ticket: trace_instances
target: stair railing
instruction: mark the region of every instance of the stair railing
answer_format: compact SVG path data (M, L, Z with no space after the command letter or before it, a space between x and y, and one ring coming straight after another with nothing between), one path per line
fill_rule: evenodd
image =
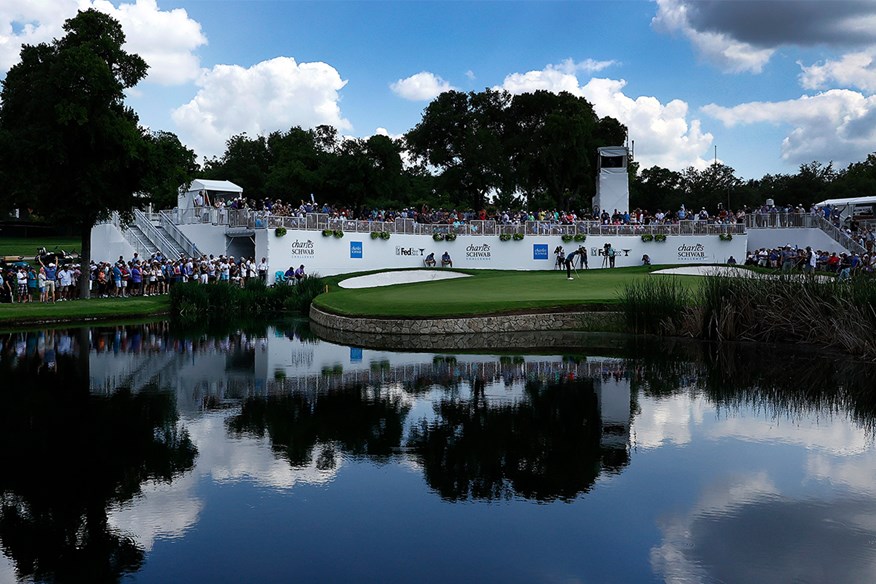
M186 255L193 258L200 258L203 254L197 247L179 228L174 222L170 214L173 212L164 211L160 211L160 225L168 235L176 242Z

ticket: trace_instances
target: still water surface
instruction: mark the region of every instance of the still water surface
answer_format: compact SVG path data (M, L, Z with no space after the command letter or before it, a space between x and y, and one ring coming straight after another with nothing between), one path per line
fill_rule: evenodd
M719 351L705 345L652 345L582 336L574 346L546 354L517 349L501 354L404 353L346 346L317 339L302 322L220 334L175 333L163 322L147 325L0 334L0 581L249 582L876 582L876 478L874 368L816 354L738 348Z

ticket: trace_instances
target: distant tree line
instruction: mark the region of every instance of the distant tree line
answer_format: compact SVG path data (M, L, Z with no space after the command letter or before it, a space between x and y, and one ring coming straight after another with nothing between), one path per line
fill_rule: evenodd
M710 165L702 170L690 167L679 172L655 166L632 174L630 186L630 204L632 208L676 210L683 204L690 209L706 208L713 212L719 205L732 209L760 207L771 198L777 205L802 206L807 209L813 204L828 199L849 198L876 194L876 154L869 154L864 161L849 164L845 169L836 170L831 163L825 165L816 161L801 165L796 174L768 174L759 179L743 180L737 177L733 168L720 163Z

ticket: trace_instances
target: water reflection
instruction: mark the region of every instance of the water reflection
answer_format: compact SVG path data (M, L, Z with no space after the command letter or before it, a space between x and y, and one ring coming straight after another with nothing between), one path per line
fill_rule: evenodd
M353 456L366 456L378 461L386 458L396 450L401 442L404 421L409 409L400 397L389 392L371 391L362 386L340 387L322 396L297 392L287 395L245 399L241 406L241 413L230 419L227 426L234 435L250 434L261 437L268 433L274 451L285 457L294 468L310 466L316 450L316 469L329 470L336 468L341 453Z
M112 529L108 523L108 509L136 498L145 482L169 482L192 467L197 451L185 430L177 423L178 415L172 394L153 391L134 392L122 386L105 399L97 399L89 393L87 335L83 330L64 332L46 331L5 337L2 344L0 406L0 540L4 554L14 562L16 578L65 581L113 581L140 568L145 556L130 535Z
M412 432L408 442L422 464L429 485L447 499L499 499L517 496L544 501L556 499L570 500L587 491L602 471L619 472L628 462L626 439L602 444L603 429L599 404L592 379L543 383L535 381L526 383L522 398L511 403L493 403L484 396L484 380L476 379L469 398L443 397L434 405L436 416L432 421L423 420ZM622 435L627 433L629 418L629 395L627 391L627 420L620 420Z
M460 546L421 560L427 566L479 545L474 522L507 513L506 523L539 520L519 506L539 502L557 531L547 550L521 534L538 556L516 550L534 580L547 579L541 561L565 576L587 579L697 581L874 580L876 528L873 368L815 354L679 343L586 346L590 338L565 336L560 355L500 355L397 352L335 344L314 338L304 323L294 322L263 328L176 332L167 323L0 334L0 396L0 544L18 579L112 581L129 574L160 582L169 544L233 556L239 551L223 541L237 532L269 548L291 520L311 530L295 543L306 554L328 553L317 541L336 541L330 509L344 509L366 468L377 467L395 478L369 479L370 505L387 506L361 527L349 508L340 519L356 545L337 552L362 555L372 533L382 533L373 546L405 548L389 534L398 523L435 524L449 512L464 529L440 540ZM260 500L272 500L271 512L249 527L211 520L212 486L241 490L242 506L257 514ZM440 572L445 579L515 577L514 559L498 554L503 566L484 558L465 572ZM498 503L490 513L468 521L461 501ZM610 551L591 542L610 541L630 559L595 569ZM309 579L343 580L362 575L338 565ZM412 472L425 495L398 492L396 484ZM197 540L193 527L208 524L218 531L209 545ZM244 562L232 579L258 579L257 566ZM399 581L436 579L413 568L397 572ZM588 569L558 570L569 558L586 556ZM282 514L300 491L315 508L297 505L292 516ZM826 549L842 564L824 572ZM417 499L409 517L396 500ZM210 579L193 571L188 579Z

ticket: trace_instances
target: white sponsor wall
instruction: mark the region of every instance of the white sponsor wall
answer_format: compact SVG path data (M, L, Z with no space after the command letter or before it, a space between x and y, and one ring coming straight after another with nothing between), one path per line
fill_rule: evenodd
M502 241L496 236L460 236L454 241L434 241L430 236L393 234L389 240L372 239L368 233L345 233L343 238L326 237L317 231L289 231L284 237L277 237L272 230L259 230L256 234L256 249L267 253L271 282L276 271L283 271L303 264L308 273L326 275L372 270L424 267L424 258L432 252L440 265L441 255L446 251L450 254L455 268L480 269L544 270L554 268L555 250L560 245L569 253L581 245L586 249L590 269L608 267L608 262L604 255L605 244L610 244L616 250L615 267L640 266L644 254L648 254L653 264L668 264L679 265L725 263L732 254L739 263L744 263L746 248L746 235L737 235L730 241L721 241L718 236L670 236L663 242L643 242L639 236L589 236L584 243L564 243L559 236L527 236L521 241Z
M765 247L770 248L781 247L788 245L804 248L810 245L813 249L841 253L849 251L819 228L749 228L748 233L748 242L750 249L755 250Z

